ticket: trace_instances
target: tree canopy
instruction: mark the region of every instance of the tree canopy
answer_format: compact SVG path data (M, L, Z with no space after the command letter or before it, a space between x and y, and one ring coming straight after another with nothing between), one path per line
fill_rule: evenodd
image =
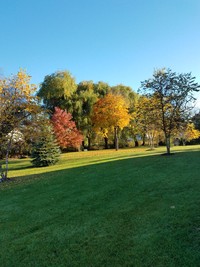
M49 75L45 76L44 80L41 84L38 94L38 95L43 101L46 107L52 111L54 111L54 107L59 107L65 109L69 112L73 111L72 110L73 102L73 95L77 89L77 85L74 78L72 76L68 71L59 71Z

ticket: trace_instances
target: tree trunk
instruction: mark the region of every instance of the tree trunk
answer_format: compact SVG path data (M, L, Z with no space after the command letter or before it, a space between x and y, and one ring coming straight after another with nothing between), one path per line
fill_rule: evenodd
M85 147L85 143L86 142L82 141L82 146L84 150Z
M7 179L8 173L8 166L9 154L11 147L12 139L13 135L11 135L10 140L9 139L6 152L6 156L5 163L6 163L5 174L3 174L5 179Z
M170 152L170 136L166 136L166 145L167 153L169 156Z
M88 135L87 140L88 138L88 150L90 150L91 146L91 139Z
M154 147L154 138L152 137L150 137L150 147L153 151Z
M118 134L117 129L118 131L118 127L115 127L114 130L114 134L115 146L116 152L119 148L118 139Z
M145 146L145 139L146 135L144 134L142 137L142 146Z
M104 137L105 145L105 149L108 149L108 138L106 137Z

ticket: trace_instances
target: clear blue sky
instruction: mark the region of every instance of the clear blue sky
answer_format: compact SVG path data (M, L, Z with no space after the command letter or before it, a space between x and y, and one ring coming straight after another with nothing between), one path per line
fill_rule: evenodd
M0 73L6 76L15 73L21 68L25 69L32 77L32 82L38 84L43 81L44 76L59 70L69 70L76 79L77 83L84 80L103 81L107 82L111 85L122 84L131 86L136 92L142 81L151 77L155 68L168 67L177 72L191 72L200 81L200 0L0 0L0 19L1 31L0 54Z

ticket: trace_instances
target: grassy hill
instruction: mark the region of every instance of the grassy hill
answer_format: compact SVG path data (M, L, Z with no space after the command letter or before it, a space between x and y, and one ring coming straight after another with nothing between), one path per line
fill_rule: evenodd
M47 266L79 266L84 267L101 266L185 266L190 267L199 266L200 258L199 246L200 238L200 146L177 148L173 156L161 156L165 148L159 148L154 151L148 151L144 148L113 151L103 151L72 153L63 154L59 165L42 168L32 168L28 159L11 161L9 176L16 177L12 182L0 184L0 266L4 267L19 266L36 266L40 267Z

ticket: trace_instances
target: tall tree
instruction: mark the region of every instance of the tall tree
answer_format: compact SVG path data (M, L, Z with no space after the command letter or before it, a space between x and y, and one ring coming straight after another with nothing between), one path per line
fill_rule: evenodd
M121 95L124 99L128 107L128 111L132 118L132 114L135 110L135 108L139 98L139 95L135 92L133 91L131 87L123 85L124 84L121 84L111 87L111 93L114 95ZM138 146L137 134L136 136L135 131L135 126L134 128L134 132L133 129L130 124L129 127L126 127L122 130L120 140L121 138L121 143L123 143L127 145L129 139L133 137L135 142L135 146Z
M55 107L59 107L63 109L67 110L67 112L72 112L73 110L73 96L76 91L77 87L75 80L72 76L68 71L59 71L49 75L45 76L44 80L41 84L38 94L38 96L42 99L45 106L45 107L53 112Z
M87 144L87 148L90 149L91 144L91 140L94 134L93 132L92 125L91 116L94 103L96 103L98 99L98 95L95 91L95 84L91 81L84 81L80 83L79 82L77 90L75 104L74 106L73 117L76 123L78 129L83 133L84 137L83 147L84 145L85 147L85 140Z
M1 144L6 144L5 154L1 155L6 158L6 167L4 175L5 179L7 178L8 170L8 158L12 147L14 134L18 131L22 130L27 122L30 121L30 117L39 112L40 108L38 104L37 98L34 94L36 90L36 86L30 83L31 77L22 70L20 70L16 75L11 77L0 80L0 129L0 138L1 148L4 146ZM32 132L32 136L36 134L35 132Z
M128 107L123 97L119 95L115 95L109 94L103 98L98 100L93 109L93 114L92 119L94 126L96 130L102 129L103 132L106 129L114 132L115 147L117 151L118 149L118 129L122 129L129 124L130 116L128 113Z
M82 134L77 130L75 123L72 119L72 115L61 109L56 107L53 115L51 120L54 128L55 135L59 144L62 149L71 147L79 149L82 142L83 138Z
M160 113L161 126L165 136L167 154L170 155L170 138L173 130L179 127L183 121L187 120L194 103L195 98L193 93L199 91L200 86L195 82L195 77L192 77L191 73L182 74L178 74L175 72L173 72L169 69L161 69L154 72L153 78L146 80L141 84L141 88L144 94L155 97L157 101L157 108Z

